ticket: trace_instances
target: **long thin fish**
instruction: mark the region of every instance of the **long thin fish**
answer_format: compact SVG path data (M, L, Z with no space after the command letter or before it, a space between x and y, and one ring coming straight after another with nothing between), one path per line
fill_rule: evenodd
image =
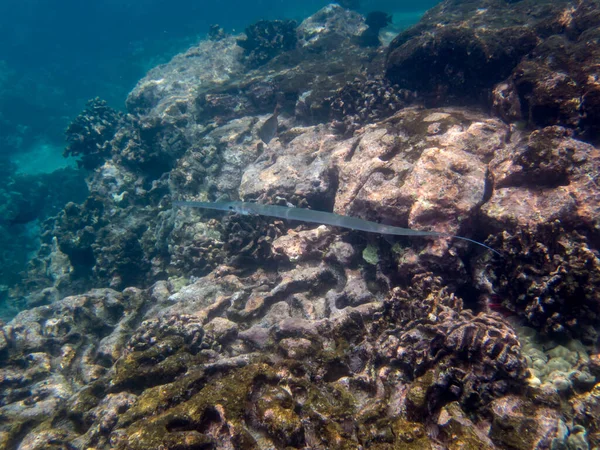
M329 225L362 231L389 235L418 236L447 237L464 240L481 246L501 256L499 252L480 242L465 237L430 231L422 231L382 224L358 218L340 215L333 213L312 210L301 208L287 207L246 202L209 202L187 201L174 201L173 205L178 206L209 209L233 212L244 215L254 214L290 220Z

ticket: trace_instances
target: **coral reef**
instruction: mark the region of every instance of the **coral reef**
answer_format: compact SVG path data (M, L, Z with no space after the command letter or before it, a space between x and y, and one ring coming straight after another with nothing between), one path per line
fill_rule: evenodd
M85 110L70 124L65 132L68 144L64 151L64 157L71 156L79 157L78 166L91 170L101 164L110 157L112 148L110 142L119 126L122 114L107 106L106 102L97 98L88 101Z
M413 92L400 88L396 85L391 85L389 81L381 76L376 78L367 80L357 79L352 82L348 83L333 96L326 99L330 109L334 127L344 133L350 133L366 123L370 123L384 119L411 103L415 96Z
M571 128L588 139L597 140L600 129L600 90L596 78L596 68L600 60L600 51L592 43L600 33L600 18L597 13L597 4L589 1L582 3L563 20L561 33L552 35L545 39L531 52L530 56L515 67L507 81L496 88L494 92L494 101L497 111L507 120L523 120L534 126L541 127L557 124Z
M146 292L131 288L119 293L109 290L96 290L23 313L2 329L6 353L2 365L5 380L13 387L4 392L0 412L13 426L2 425L0 435L4 446L36 439L42 446L51 442L84 447L110 445L116 448L151 448L181 446L191 448L202 443L220 446L328 446L337 448L378 443L384 448L415 440L421 449L427 442L427 431L419 418L404 418L404 407L418 403L420 389L436 411L453 403L443 393L448 382L460 398L459 388L466 398L475 393L506 391L501 381L519 377L519 349L507 324L494 316L475 318L475 323L484 323L490 328L475 339L468 338L472 325L453 327L447 319L438 324L434 316L460 314L460 300L439 288L439 282L425 275L407 297L399 291L383 305L352 270L347 270L341 285L327 266L312 268L310 263L292 269L279 280L272 279L258 286L254 277L240 278L227 272L226 266L190 285L178 288L173 283L159 282ZM418 341L423 347L440 345L439 352L416 370L427 374L428 365L481 359L480 373L440 372L434 377L417 378L406 391L406 383L414 377L409 360L405 360L390 339L397 333L389 331L407 322L424 333ZM324 297L337 309L325 308L316 289L325 289ZM35 408L22 409L23 395L35 403ZM20 425L27 421L29 431L25 437L19 436ZM27 371L16 374L25 357ZM44 385L43 401L34 399ZM47 427L53 418L63 425ZM456 346L471 350L462 356ZM412 333L399 334L401 342ZM431 333L421 327L428 322ZM390 350L396 357L383 357ZM492 371L503 366L508 372ZM82 374L74 378L68 374L75 372ZM260 344L261 355L253 350ZM387 402L394 407L388 414Z
M518 2L476 2L446 1L429 11L419 24L396 37L389 47L386 64L386 75L391 81L405 88L417 91L429 103L464 102L468 99L488 103L491 92L491 102L496 113L509 122L524 121L535 127L558 125L570 127L587 139L598 140L599 95L595 72L600 56L594 43L600 26L600 19L597 13L597 2L590 0L580 2L523 0Z
M166 209L165 197L172 190L182 196L206 193L212 198L224 195L236 198L243 171L251 162L269 155L258 143L257 133L264 114L271 114L277 100L274 92L282 92L283 132L291 110L298 111L299 121L313 120L324 112L324 100L357 75L372 56L368 50L362 50L351 44L353 32L360 29L360 16L336 6L327 8L302 23L298 29L304 37L302 71L298 61L293 61L274 77L268 74L245 76L241 62L241 51L232 35L216 41L206 41L175 57L170 63L151 70L131 93L127 101L129 114L124 117L111 140L103 144L110 154L109 159L89 175L89 187L94 199L89 205L102 203L101 211L88 211L86 206L71 205L54 221L45 226L42 248L26 281L42 288L55 286L63 296L98 286L124 287L131 283L145 287L170 273L204 274L217 264L229 260L229 255L218 255L220 244L199 237L196 223L182 224L175 229L168 213L155 215L156 204ZM324 60L331 60L332 54L323 54L313 60L316 47L332 49L335 61L346 68L333 76ZM56 273L48 271L55 253L54 247L70 262ZM306 96L307 86L312 83L319 85ZM350 44L338 47L339 38ZM197 244L180 246L179 242L193 242ZM139 214L140 208L148 214Z
M314 257L306 255L299 264L275 278L256 273L249 277L237 277L225 265L193 283L159 282L146 291L130 288L123 291L96 290L24 312L1 329L3 358L0 362L5 387L0 412L6 420L0 427L0 439L5 447L20 442L28 448L41 448L52 443L83 448L109 446L116 448L195 448L200 445L258 448L268 446L349 448L360 445L381 448L434 448L434 443L455 449L468 445L480 448L532 448L560 442L589 442L590 417L582 416L569 425L561 417L559 395L568 395L575 404L595 406L593 379L574 374L572 391L548 389L548 385L536 385L533 378L525 388L526 362L532 358L536 374L540 374L538 338L533 330L515 330L497 313L471 314L439 278L423 273L408 290L397 289L384 301L367 287L357 270L345 267L342 277L325 264L313 268ZM587 371L581 343L552 349L545 370ZM522 396L523 389L532 389L536 403ZM325 248L339 247L335 240L321 241ZM521 348L520 340L531 343ZM560 387L555 377L551 385Z
M69 205L42 226L41 247L19 289L0 291L5 301L19 301L30 307L0 328L0 448L41 449L51 448L180 449L216 448L531 449L593 448L600 445L600 357L596 348L600 319L598 238L600 153L593 143L592 130L571 100L579 88L552 97L562 111L547 122L523 114L525 102L535 102L531 92L552 92L535 69L529 94L514 76L528 64L557 67L549 58L567 47L551 45L564 32L577 48L597 17L591 2L522 0L518 2L446 0L394 41L386 58L383 49L358 45L358 36L375 23L337 5L327 6L299 25L265 22L246 33L247 55L236 42L243 38L219 33L148 73L127 98L128 113L102 146L103 160L87 177L90 193L85 203ZM218 211L172 208L172 200L208 201L242 200L328 211L399 226L473 238L497 249L503 257L451 238L402 238L392 241L366 233ZM261 127L278 105L278 130L266 144L261 138ZM468 105L495 89L495 115ZM295 48L284 51L281 25ZM427 107L429 101L454 102L451 106Z
M498 238L496 246L512 257L493 275L487 276L482 265L480 282L487 294L498 295L510 309L525 317L531 325L548 332L571 335L582 338L590 343L597 341L600 312L600 301L595 288L600 279L600 261L594 247L597 240L599 202L600 198L595 180L600 162L597 149L589 144L573 139L567 129L554 126L527 134L514 133L510 144L490 161L490 168L495 180L495 189L489 200L482 208L482 217L503 232Z
M429 101L439 103L451 100L483 99L495 84L506 78L519 63L522 58L536 47L539 39L560 28L564 15L569 10L570 2L524 0L517 3L498 1L473 2L469 1L444 1L429 11L418 25L407 30L396 37L389 47L386 65L386 74L389 79L405 88L416 90Z
M296 21L290 20L276 20L272 21L262 20L246 28L245 32L246 38L237 40L237 44L244 49L244 59L246 64L251 67L255 68L265 64L280 53L292 50L296 47L297 41L296 31L297 25Z

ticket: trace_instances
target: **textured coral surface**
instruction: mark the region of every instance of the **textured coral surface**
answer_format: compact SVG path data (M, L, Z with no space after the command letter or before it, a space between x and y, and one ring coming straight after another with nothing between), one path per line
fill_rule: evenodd
M445 0L416 26L400 34L388 48L360 45L367 26L362 15L330 4L301 23L262 21L247 29L246 36L229 36L216 29L207 40L149 72L131 92L123 117L94 100L70 129L71 149L88 169L89 197L81 204L70 203L43 226L40 249L31 262L24 282L4 295L30 307L0 327L0 448L15 449L433 449L586 449L600 446L600 356L597 349L600 320L600 223L599 155L595 117L596 57L600 6L596 0L570 1ZM241 200L334 212L387 224L466 237L493 247L502 257L461 239L414 237L395 238L271 218L172 206L173 199L207 201ZM277 133L267 145L259 138L259 131L278 105Z

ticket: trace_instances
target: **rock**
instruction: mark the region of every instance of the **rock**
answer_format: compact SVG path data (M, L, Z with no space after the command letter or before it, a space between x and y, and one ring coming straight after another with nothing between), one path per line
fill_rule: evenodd
M335 241L329 248L325 257L335 262L344 266L350 266L356 257L356 252L353 246L348 243L339 241Z
M294 359L301 359L305 357L311 351L312 347L312 343L309 339L299 338L294 339L292 338L285 338L280 340L279 346L284 353L286 357Z
M421 97L434 103L480 99L499 82L506 78L517 65L538 43L547 21L558 21L560 16L568 7L568 1L559 2L526 0L515 4L504 2L479 2L447 1L443 2L428 12L417 25L399 34L390 44L386 62L386 76L392 82L404 88L417 91Z
M573 386L578 390L587 391L593 389L597 381L595 376L586 371L581 371L577 370L569 373L569 377Z
M567 439L567 448L570 450L585 450L589 449L589 445L586 438L587 432L585 428L581 425L577 425L571 430Z
M241 331L238 335L239 338L248 342L252 345L260 349L267 347L271 343L270 338L269 329L258 326L253 326L247 330Z
M452 234L460 234L458 216L465 220L483 199L486 181L485 160L493 154L494 149L502 146L507 130L500 122L492 121L463 110L424 110L410 108L402 111L379 126L372 126L350 139L332 141L324 129L313 128L295 138L280 152L274 163L256 162L245 171L240 189L243 199L265 197L275 190L289 201L298 195L316 205L330 205L335 194L334 211L342 214L376 218L387 223L419 229L435 224L436 231ZM448 244L439 239L432 243L431 253L439 255ZM407 248L404 260L410 261L411 250ZM440 191L445 192L448 198L440 198ZM313 156L313 149L319 147L319 153ZM336 170L339 175L335 180L332 176ZM452 206L440 206L452 201ZM414 270L402 267L400 271ZM331 191L335 185L338 191Z
M176 100L187 97L199 87L205 92L216 85L230 80L232 76L242 71L243 66L240 61L242 49L236 45L235 37L228 37L219 41L204 41L189 49L186 53L175 56L168 64L159 66L150 71L137 85L130 94L127 100L128 111L132 113L140 113L147 114L153 109L160 110L168 120L170 114L176 113L177 105L184 105ZM177 82L173 79L177 73ZM177 114L181 115L182 111Z
M285 255L289 261L296 262L305 259L310 259L327 251L329 243L335 238L324 226L313 230L297 233L291 230L285 235L274 240L272 247L274 253Z
M494 103L499 114L508 121L523 120L536 127L559 125L575 130L582 137L593 140L597 139L600 130L598 126L598 115L600 111L600 89L595 78L595 68L600 60L600 53L595 46L591 44L600 32L600 19L595 10L597 6L592 0L575 4L569 9L565 9L560 25L559 33L549 36L536 46L528 57L516 66L501 89L497 88L494 94Z
M234 340L237 336L238 332L238 325L228 319L216 317L205 325L206 335L207 339L217 342L222 345Z
M482 449L493 449L495 447L491 440L480 430L476 427L460 408L459 404L455 402L444 407L440 412L437 422L441 432L445 434L448 440L452 441L453 448L462 448L470 446Z
M366 29L363 18L356 12L344 9L336 4L330 4L303 21L299 26L297 31L298 33L299 44L304 47L309 47L323 51L338 43L342 40L350 39L358 35Z

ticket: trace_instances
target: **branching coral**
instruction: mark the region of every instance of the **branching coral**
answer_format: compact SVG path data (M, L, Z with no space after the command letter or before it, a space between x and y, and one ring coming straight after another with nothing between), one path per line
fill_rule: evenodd
M262 20L250 26L245 30L247 37L245 40L238 40L237 44L245 50L245 55L246 63L252 67L257 67L263 65L282 52L291 50L295 48L297 42L296 31L297 23L292 20L286 20L282 21L278 20L272 21Z
M79 156L78 166L91 170L101 164L111 153L111 148L110 141L115 134L123 115L117 111L108 106L105 101L96 98L88 101L86 108L68 127L66 131L66 138L69 143L63 154L65 157L72 156Z

